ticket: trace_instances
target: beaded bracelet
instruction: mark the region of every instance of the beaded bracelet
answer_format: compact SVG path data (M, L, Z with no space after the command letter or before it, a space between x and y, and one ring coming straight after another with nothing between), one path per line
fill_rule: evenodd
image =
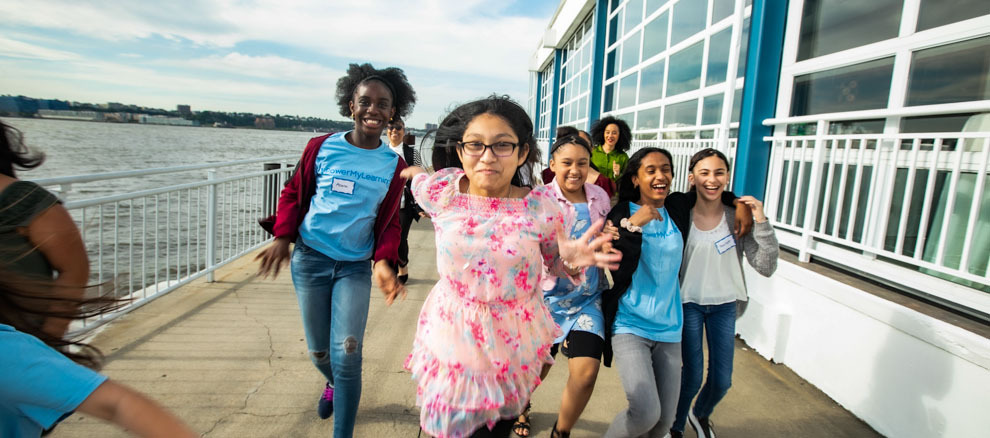
M620 226L626 229L631 232L642 232L642 227L634 225L629 220L628 218L624 218L620 220Z

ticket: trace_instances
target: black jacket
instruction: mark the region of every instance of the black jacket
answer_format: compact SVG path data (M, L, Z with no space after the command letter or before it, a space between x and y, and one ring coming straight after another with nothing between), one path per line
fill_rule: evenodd
M629 202L620 200L608 213L607 218L618 228L620 238L612 243L613 247L621 251L622 259L617 270L610 270L613 281L613 286L602 293L602 303L605 322L605 348L603 362L605 366L611 366L612 352L611 340L613 327L620 299L629 287L640 258L642 241L642 234L638 232L632 232L620 226L620 220L631 217ZM690 221L690 213L696 201L697 196L696 192L676 192L670 194L666 199L664 205L671 219L680 231L686 245ZM722 203L728 205L733 205L736 197L733 193L725 191L722 196Z

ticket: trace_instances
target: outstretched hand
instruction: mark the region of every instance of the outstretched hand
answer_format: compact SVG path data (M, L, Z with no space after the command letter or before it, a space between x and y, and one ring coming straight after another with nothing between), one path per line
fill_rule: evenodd
M254 261L261 260L258 273L265 279L271 273L272 279L276 278L282 266L284 266L289 258L289 247L290 241L286 238L277 238L269 246L255 257Z
M598 234L603 226L604 221L600 219L592 224L584 234L577 239L569 239L561 224L557 224L556 229L559 253L561 259L571 266L580 268L590 266L596 266L607 269L617 269L622 257L621 252L607 244L613 240L613 235L608 233ZM593 239L591 237L598 235Z
M382 259L374 263L373 270L373 278L376 284L382 291L385 298L386 305L391 305L397 296L404 299L406 295L406 291L405 287L398 279L395 271L389 264L387 260Z
M410 166L403 169L400 173L400 177L406 180L410 180L417 175L423 173L427 173L422 167L416 166Z
M747 234L752 230L754 221L754 215L751 208L744 199L745 197L736 199L735 220L733 229L735 237L738 239Z

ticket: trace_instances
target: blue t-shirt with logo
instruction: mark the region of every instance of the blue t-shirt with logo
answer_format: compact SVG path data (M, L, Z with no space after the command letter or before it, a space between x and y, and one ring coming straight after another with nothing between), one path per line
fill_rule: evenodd
M665 208L659 208L662 221L653 220L642 227L643 241L641 247L641 255L630 286L620 300L614 327L614 334L627 333L658 342L680 342L683 319L678 277L683 251L683 240L680 232L669 216ZM630 202L630 214L634 214L641 206Z
M99 386L106 380L105 376L73 362L35 337L19 331L8 325L0 324L0 412L0 437L39 437L44 429L49 429L66 416L70 414Z
M388 191L399 157L382 142L376 149L368 150L349 144L345 138L346 133L336 133L325 140L318 153L315 164L316 180L316 191L311 201L310 208L299 229L299 234L304 244L335 260L342 261L357 261L371 259L374 248L374 225L380 206Z

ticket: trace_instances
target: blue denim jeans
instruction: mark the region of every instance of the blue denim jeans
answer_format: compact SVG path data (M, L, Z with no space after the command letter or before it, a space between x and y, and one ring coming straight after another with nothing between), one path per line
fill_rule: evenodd
M682 350L683 366L679 400L675 420L672 426L673 430L684 431L685 425L692 399L698 394L694 407L694 415L699 418L710 417L717 403L724 397L730 387L733 364L736 309L736 301L717 305L701 305L689 302L683 304L683 315ZM703 332L707 335L708 351L708 375L703 387L702 382L704 362L703 341Z
M334 386L334 438L352 437L361 392L362 348L369 307L371 282L371 265L369 261L336 261L302 243L300 238L296 243L291 260L291 273L298 300L310 358L317 368Z

